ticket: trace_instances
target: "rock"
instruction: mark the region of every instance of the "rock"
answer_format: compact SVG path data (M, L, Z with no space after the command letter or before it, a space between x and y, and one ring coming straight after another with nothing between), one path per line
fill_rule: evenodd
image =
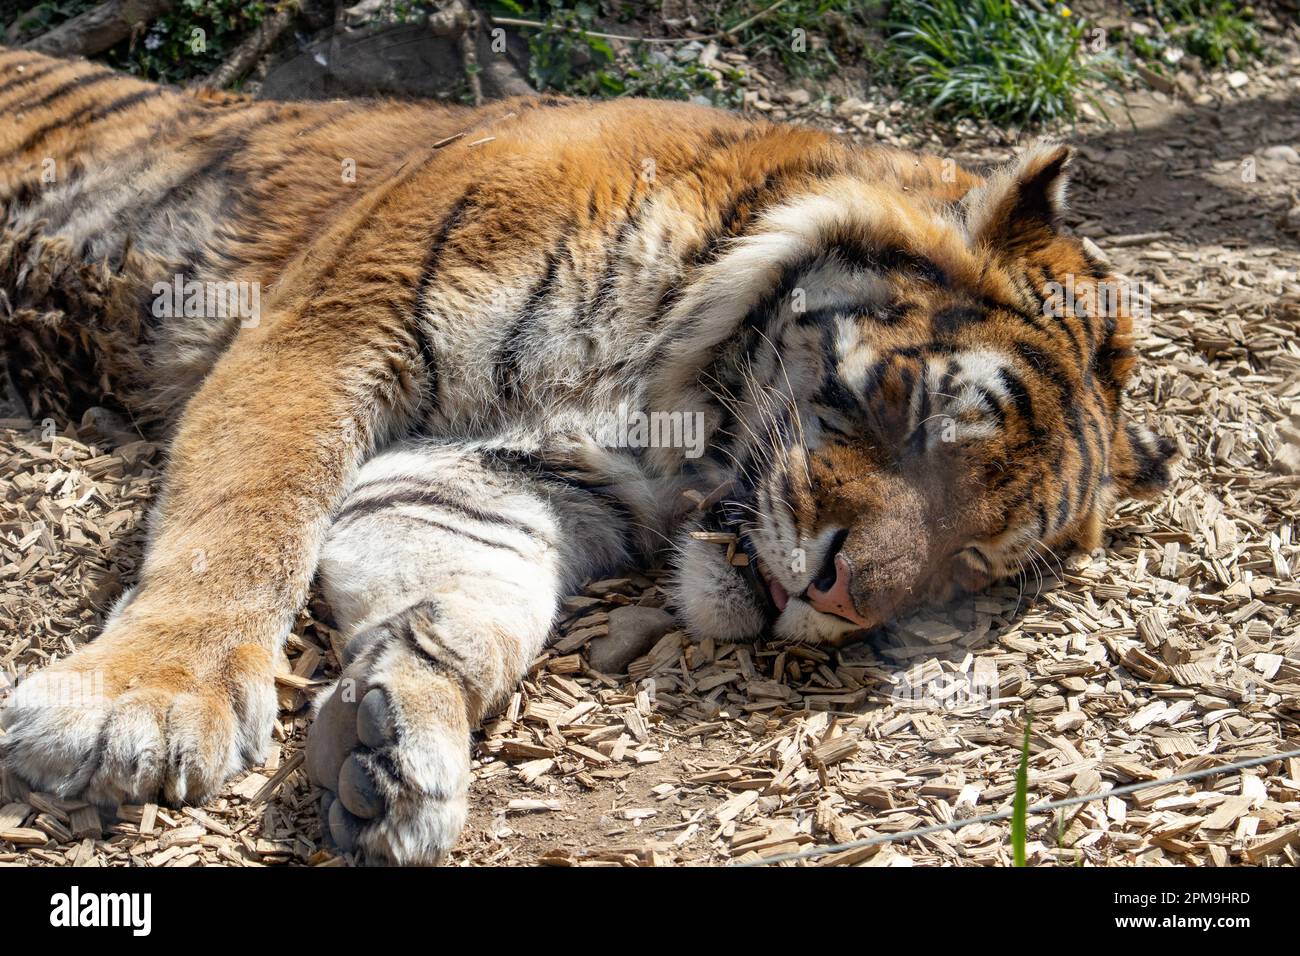
M1282 474L1300 475L1300 446L1293 444L1287 444L1278 449L1274 456L1272 464L1273 470Z
M864 113L868 110L869 105L860 99L855 97L849 97L841 102L835 107L834 112L837 117L845 119Z
M312 100L357 96L396 96L406 98L447 98L458 94L465 77L456 40L435 36L425 23L378 23L354 29L327 31L274 57L258 96L269 99ZM489 30L480 30L477 50L484 93L489 99L531 91L509 64L527 61L526 41L507 38L507 52L494 51Z
M1261 152L1261 156L1266 159L1285 162L1289 164L1300 164L1300 155L1295 148L1288 145L1275 145L1265 149Z
M115 413L100 406L93 406L86 409L81 420L82 429L91 428L99 435L109 441L113 448L138 440L140 436L128 426L125 420Z
M807 90L796 88L788 91L785 96L786 101L795 106L807 106L811 101L811 95Z
M1291 232L1300 233L1300 204L1296 204L1289 210L1284 219L1282 224L1284 228Z
M657 641L676 626L673 616L663 609L628 605L613 609L609 615L607 636L592 640L587 647L588 662L593 669L606 674L624 673L629 663L648 652Z
M701 42L697 41L692 41L678 48L673 56L678 62L687 63L698 60L705 48Z
M1167 94L1173 94L1177 89L1175 83L1167 77L1139 63L1135 65L1137 71L1152 89Z
M1236 89L1243 87L1249 82L1249 77L1245 72L1239 70L1228 73L1227 82L1231 88Z

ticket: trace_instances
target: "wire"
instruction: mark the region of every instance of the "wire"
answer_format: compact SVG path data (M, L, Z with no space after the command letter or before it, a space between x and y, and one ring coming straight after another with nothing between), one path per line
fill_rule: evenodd
M783 854L763 859L731 864L738 867L763 866L792 861L814 858L843 851L905 840L938 832L954 830L977 824L1003 820L1012 816L1014 809L1010 808L977 816L905 831ZM1039 814L1172 783L1195 780L1300 756L1300 748L1267 756L1251 758L1224 765L1121 786L1102 792L1039 803L1027 808L1026 814Z

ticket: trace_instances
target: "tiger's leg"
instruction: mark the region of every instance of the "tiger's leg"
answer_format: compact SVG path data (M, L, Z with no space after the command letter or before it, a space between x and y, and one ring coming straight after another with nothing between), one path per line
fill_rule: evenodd
M310 582L329 517L367 448L415 407L425 373L418 348L378 326L303 321L296 318L243 330L188 404L174 438L137 588L111 617L99 639L20 683L1 711L0 762L35 787L108 805L161 794L172 802L200 802L268 746L276 709L272 666Z
M626 557L626 523L600 492L518 471L488 453L450 444L395 449L366 464L328 535L319 570L323 590L348 641L344 674L323 704L309 732L307 767L311 778L326 790L322 803L323 825L340 849L360 851L369 862L434 864L454 843L465 820L469 769L469 734L491 706L510 692L542 649L564 590L586 577L620 565Z

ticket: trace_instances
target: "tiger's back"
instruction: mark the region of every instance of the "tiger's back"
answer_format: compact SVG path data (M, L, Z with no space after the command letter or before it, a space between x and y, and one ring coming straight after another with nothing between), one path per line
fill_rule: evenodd
M519 409L588 394L622 357L624 341L647 341L675 295L761 208L818 180L856 169L953 200L976 181L964 171L941 179L937 161L904 162L887 151L855 154L824 132L749 121L718 110L657 101L580 102L548 97L507 100L476 109L380 101L280 103L162 88L89 64L6 50L0 54L0 113L13 118L0 137L6 167L0 285L29 332L26 347L79 358L83 381L108 380L126 403L167 412L191 393L250 317L212 314L155 315L159 290L228 283L256 287L261 312L292 311L300 299L328 289L329 305L353 309L371 325L398 327L422 308L432 266L453 277L441 300L456 329L436 343L453 349L450 365L478 369L460 382L469 412L446 409L447 424L466 425L466 415L516 390ZM71 376L56 389L28 377L26 389L53 403L77 383ZM530 355L551 354L549 365L517 368ZM548 393L514 389L520 381L552 384ZM443 250L438 239L455 228L456 248Z
M27 327L26 348L61 354L91 382L105 372L119 398L136 405L169 408L191 393L239 328L239 316L184 315L154 319L155 286L235 282L270 290L330 227L359 219L368 200L435 143L499 112L385 102L271 103L228 94L184 91L141 81L89 62L60 60L17 50L0 50L0 133L2 234L0 288L10 298L11 325ZM59 397L46 383L24 381L47 401ZM70 377L61 387L76 390L80 382Z

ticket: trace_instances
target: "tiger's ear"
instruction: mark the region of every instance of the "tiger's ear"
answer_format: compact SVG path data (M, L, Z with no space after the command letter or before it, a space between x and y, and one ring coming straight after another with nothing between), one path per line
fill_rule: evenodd
M1112 443L1111 476L1122 495L1132 498L1152 498L1167 487L1171 478L1171 465L1176 449L1175 443L1167 437L1157 435L1142 425L1127 421L1119 428Z
M992 248L1013 253L1022 253L1052 239L1056 234L1065 205L1069 166L1074 151L1065 145L1045 140L1029 148L1022 156L993 173L984 184L970 191L963 200L967 233L976 241Z

